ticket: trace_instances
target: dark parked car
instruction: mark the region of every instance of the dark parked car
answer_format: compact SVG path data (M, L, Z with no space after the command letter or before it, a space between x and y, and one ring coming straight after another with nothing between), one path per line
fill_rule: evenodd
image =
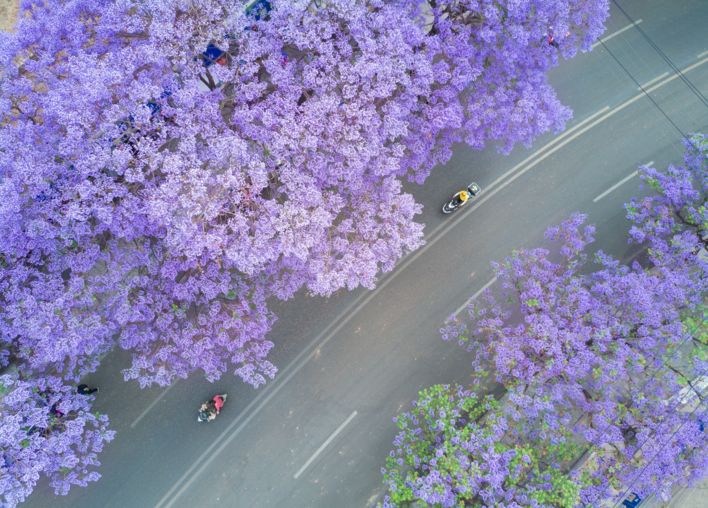
M626 508L634 508L638 507L641 503L642 502L642 498L637 495L637 494L633 492L622 502L622 506Z

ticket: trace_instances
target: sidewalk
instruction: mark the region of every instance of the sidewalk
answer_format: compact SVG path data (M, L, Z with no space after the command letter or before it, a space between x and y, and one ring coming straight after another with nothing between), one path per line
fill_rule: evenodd
M639 508L704 508L708 506L708 471L703 479L690 488L680 488L667 503L656 497L650 497L646 502L641 504Z
M685 488L677 492L672 498L668 504L664 503L663 505L667 508L705 508L708 504L708 473L703 479L698 482L691 488Z
M8 31L12 29L15 23L18 7L19 0L0 0L0 31Z

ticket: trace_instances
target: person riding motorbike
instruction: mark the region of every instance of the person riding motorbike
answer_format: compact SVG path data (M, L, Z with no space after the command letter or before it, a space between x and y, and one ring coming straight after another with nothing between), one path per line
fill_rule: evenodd
M212 399L207 402L203 403L200 408L200 415L204 420L209 421L213 420L220 412L224 404L224 396L217 394Z
M217 416L220 412L220 411L224 404L224 397L221 395L217 394L212 398L212 402L215 409Z
M480 186L472 181L464 190L459 191L453 195L451 200L445 203L442 208L442 212L445 214L451 213L461 208L469 202L482 191L481 190Z
M470 199L478 194L481 190L478 184L472 182L466 189L458 192L453 196L453 201L456 207L464 204Z
M453 202L455 206L458 206L464 204L469 198L469 194L467 191L463 190L456 193L453 197Z

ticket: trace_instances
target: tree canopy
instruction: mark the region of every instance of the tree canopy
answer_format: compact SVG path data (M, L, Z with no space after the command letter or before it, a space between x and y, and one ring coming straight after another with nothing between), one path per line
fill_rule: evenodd
M666 171L643 167L640 176L657 192L627 204L627 216L632 224L629 241L641 243L647 250L646 260L627 266L601 251L588 255L595 229L584 224L586 217L578 213L545 234L554 247L519 250L494 266L499 282L458 317L453 316L442 329L443 339L456 341L472 356L473 376L498 382L505 389L504 403L483 401L482 394L460 388L435 387L420 393L413 409L398 418L399 433L383 476L391 491L384 505L400 505L416 499L442 506L586 506L626 494L629 488L642 494L669 493L674 485L700 478L708 466L706 424L708 420L708 321L705 301L708 279L706 260L706 178L708 167L708 142L699 134L687 141L683 167L671 165ZM541 460L530 477L523 466L510 467L513 458L519 459L523 448L526 466ZM497 476L490 483L486 466L507 457L502 466L489 469ZM466 442L475 435L474 448Z
M402 256L422 244L422 225L413 221L422 208L402 186L404 179L423 183L433 167L450 159L452 144L461 141L477 149L495 142L503 151L563 125L570 115L546 80L546 71L597 40L608 12L607 0L521 1L461 0L329 0L325 2L269 0L270 10L246 10L243 2L218 0L59 0L51 2L22 2L16 32L0 34L0 284L0 367L14 367L17 377L5 382L17 394L17 383L46 383L55 378L71 384L97 369L103 356L117 346L133 353L124 378L165 385L199 370L211 381L230 371L254 387L275 376L268 333L277 317L268 308L269 298L288 299L300 290L324 297L342 289L373 288L380 272L390 271ZM2 492L7 502L27 494L38 477L32 474ZM81 443L90 433L72 434L77 463L95 460ZM54 475L50 462L38 462L32 469Z

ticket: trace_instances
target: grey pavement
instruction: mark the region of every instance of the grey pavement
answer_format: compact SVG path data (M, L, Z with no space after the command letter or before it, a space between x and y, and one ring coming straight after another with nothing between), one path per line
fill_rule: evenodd
M705 508L708 504L708 474L699 482L689 488L682 489L675 494L671 500L663 505L668 508Z
M673 494L669 500L663 500L657 496L652 496L642 503L641 508L706 508L708 505L708 470L703 478L690 487L681 487L674 490Z
M29 500L27 506L86 507L373 507L383 494L380 472L396 430L390 419L408 405L420 388L441 382L473 383L467 356L456 345L441 342L438 331L444 320L492 278L489 261L501 259L515 248L540 245L544 230L576 211L588 213L598 232L596 246L628 260L637 250L626 243L623 203L641 192L636 176L616 187L642 163L653 161L659 168L682 158L681 133L708 129L708 109L700 96L708 94L708 1L633 0L620 2L630 19L613 6L607 35L636 23L589 54L581 55L550 73L562 101L572 107L576 115L564 133L544 136L529 149L518 149L506 158L489 149L478 153L461 146L446 167L437 168L423 187L407 187L425 207L420 219L426 226L427 246L403 259L392 273L384 275L375 291L341 292L329 300L302 296L273 305L280 318L270 336L276 344L272 358L281 369L277 379L256 391L227 376L213 386L196 375L167 389L141 390L120 380L120 368L128 362L126 353L114 352L88 383L101 386L96 408L108 414L118 435L101 456L103 479L84 489L73 489L67 497L53 498L43 484ZM470 180L477 180L485 191L473 205L449 218L438 213L443 200ZM194 413L199 402L218 390L231 394L221 416L209 426L198 426Z

